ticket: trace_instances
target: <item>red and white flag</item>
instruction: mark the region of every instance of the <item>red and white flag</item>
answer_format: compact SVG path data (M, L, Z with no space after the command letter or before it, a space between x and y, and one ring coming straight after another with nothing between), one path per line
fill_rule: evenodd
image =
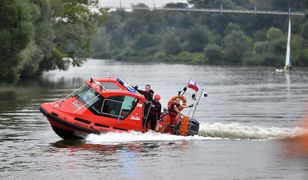
M190 88L197 92L199 90L199 86L198 86L197 82L190 80L188 84L188 88Z

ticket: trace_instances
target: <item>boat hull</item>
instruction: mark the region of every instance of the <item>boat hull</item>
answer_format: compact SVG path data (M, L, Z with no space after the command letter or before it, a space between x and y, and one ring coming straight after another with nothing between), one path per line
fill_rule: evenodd
M72 124L61 119L52 114L48 113L47 111L42 108L40 108L40 111L46 116L48 121L49 121L52 128L56 134L60 137L64 139L83 139L89 134L98 134L99 132L94 130L90 130L76 125Z

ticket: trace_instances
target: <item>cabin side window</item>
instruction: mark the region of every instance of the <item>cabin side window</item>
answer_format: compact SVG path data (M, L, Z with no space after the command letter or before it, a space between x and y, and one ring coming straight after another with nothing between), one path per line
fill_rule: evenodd
M120 116L124 117L123 119L128 116L135 107L137 105L138 99L130 96L125 96L124 100L122 104L121 113L120 111Z
M104 101L104 98L101 96L99 96L97 101L91 106L90 105L89 109L93 114L97 115L101 115L101 108Z
M132 111L135 108L138 101L138 99L130 96L113 96L105 99L104 99L101 110L101 115L106 116L108 117L122 120L126 118Z

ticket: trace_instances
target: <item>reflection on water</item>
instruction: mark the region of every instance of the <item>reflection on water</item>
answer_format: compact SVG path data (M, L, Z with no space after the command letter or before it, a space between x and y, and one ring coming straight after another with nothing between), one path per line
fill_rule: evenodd
M277 137L292 136L299 132L296 128L305 111L304 107L307 103L308 93L308 69L297 68L289 73L275 73L274 69L265 67L231 67L160 64L140 64L91 60L81 67L72 68L67 71L52 71L44 74L43 78L39 80L21 82L15 85L0 85L0 164L0 179L7 179L144 179L268 179L275 178L298 179L305 179L307 166L298 159L288 158L282 158L281 149L286 142L267 140ZM204 87L209 96L201 102L195 116L201 123L205 137L198 137L183 139L154 134L146 134L142 135L126 134L126 142L121 142L118 135L113 135L117 142L112 142L111 136L99 136L97 141L64 141L55 135L46 119L37 109L42 102L54 101L64 97L75 89L82 85L85 79L102 77L105 76L118 76L124 78L133 85L138 84L140 88L147 84L151 84L155 91L161 94L163 106L167 104L168 99L181 90L190 77L199 82L200 86Z
M147 153L152 151L159 147L159 144L156 142L148 143L150 142L144 143L133 143L135 142L129 143L108 144L89 144L85 141L75 141L61 140L54 143L51 143L51 147L55 147L56 149L61 148L63 148L72 152L85 151L91 151L97 153L97 154L108 155L115 153L119 151L125 150L136 153Z
M158 158L164 154L165 148L174 151L185 151L189 150L185 147L189 144L185 141L181 142L156 142L134 143L102 144L90 144L85 141L69 141L61 140L54 143L51 143L49 149L45 152L53 154L62 154L63 158L65 161L61 163L62 168L73 170L77 170L82 166L85 168L105 169L116 168L121 169L122 173L122 176L128 178L141 176L139 175L143 173L138 169L144 166L148 166L146 161L154 161ZM173 158L179 158L179 156L173 156Z

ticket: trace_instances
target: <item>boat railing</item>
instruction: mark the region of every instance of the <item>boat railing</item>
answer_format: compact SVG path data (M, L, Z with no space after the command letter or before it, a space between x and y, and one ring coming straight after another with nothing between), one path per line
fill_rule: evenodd
M143 117L144 115L143 120L142 124L144 128L145 127L146 127L148 123L148 118L150 111L150 110L152 106L152 102L150 101L146 101L144 104Z

